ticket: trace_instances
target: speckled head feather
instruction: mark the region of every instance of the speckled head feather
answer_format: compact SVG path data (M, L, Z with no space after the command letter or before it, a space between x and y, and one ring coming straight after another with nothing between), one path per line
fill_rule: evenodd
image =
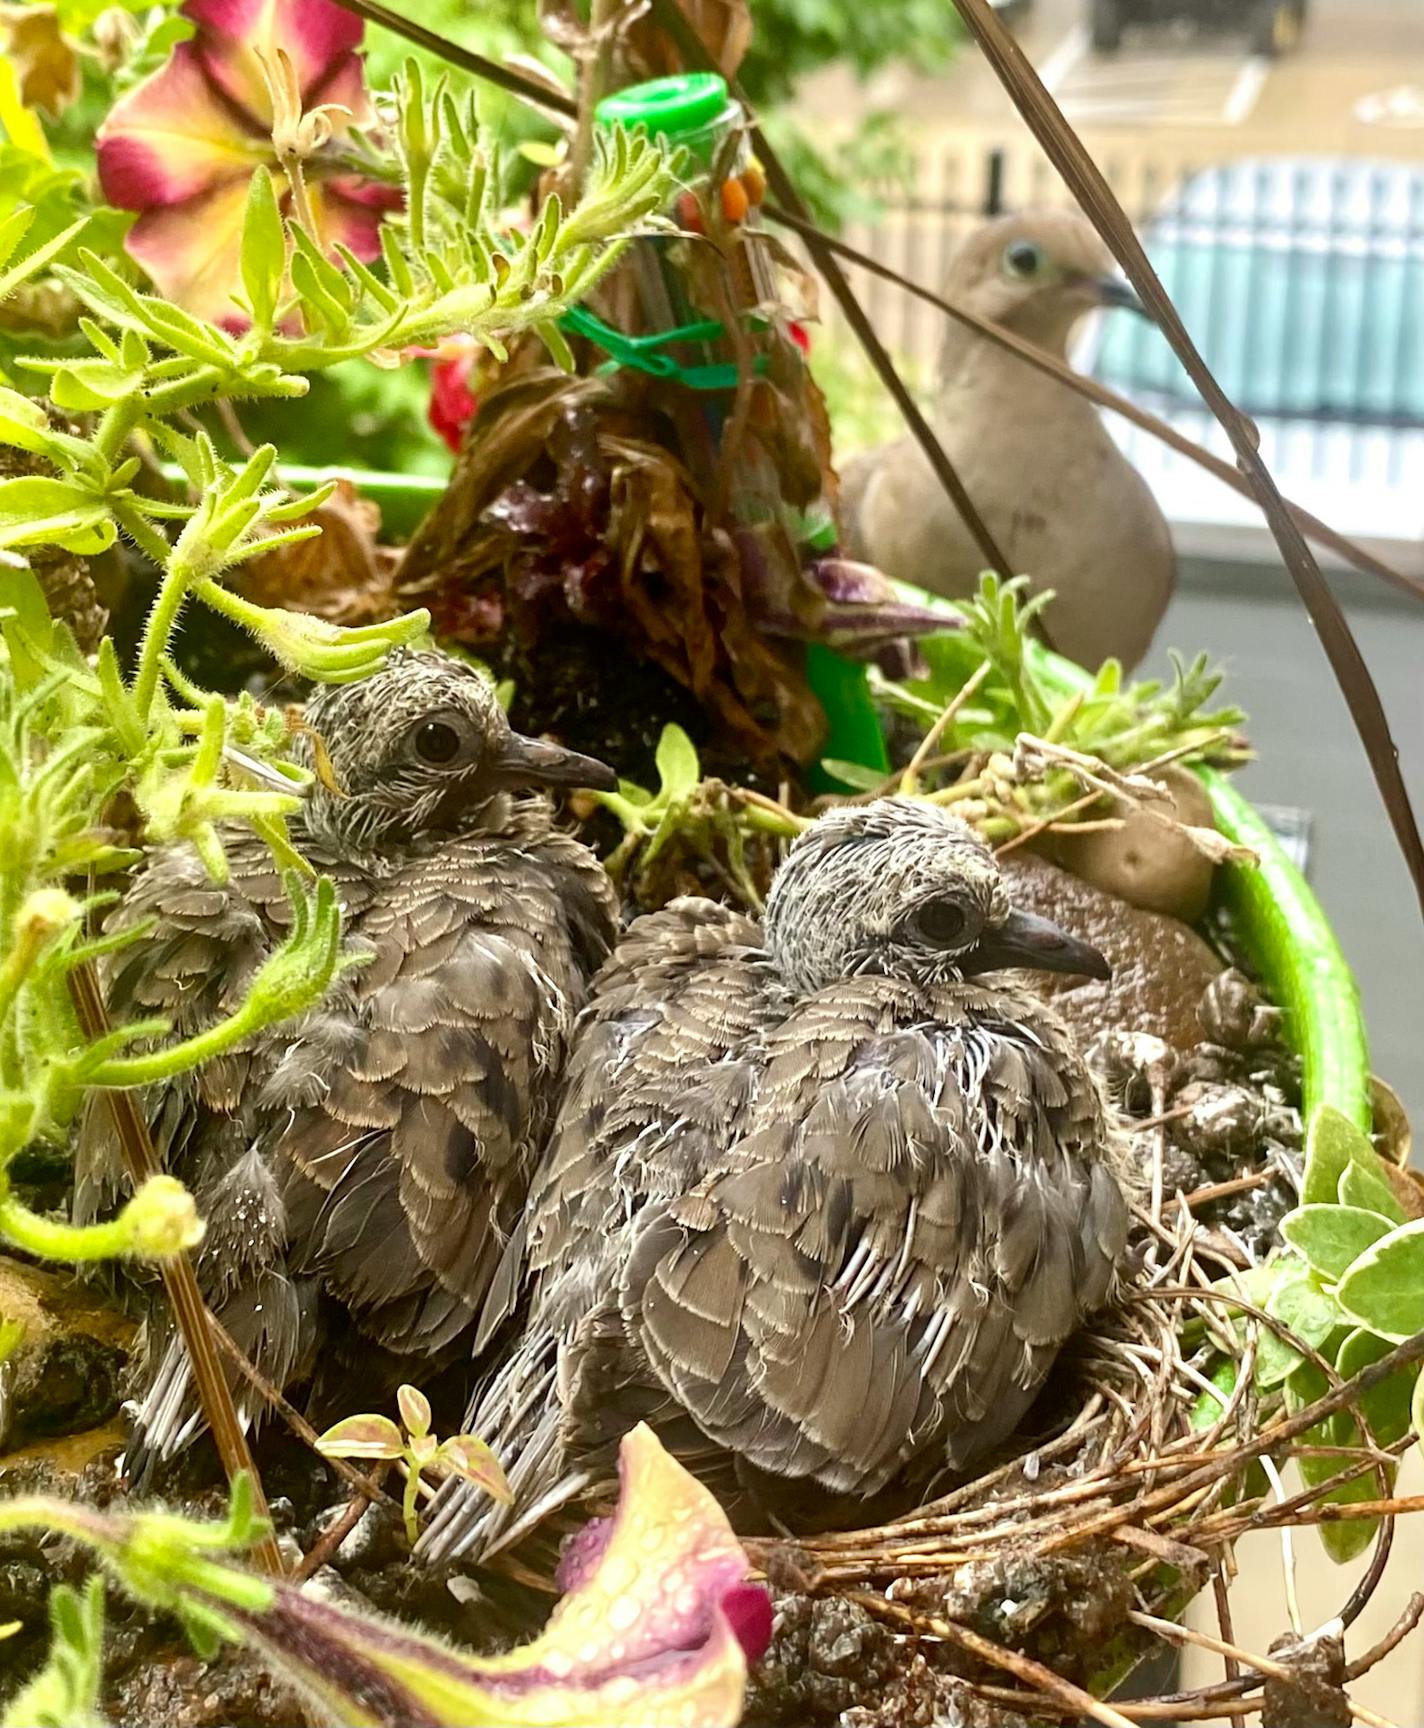
M303 813L306 831L332 845L365 852L400 846L421 835L466 831L501 820L504 797L512 790L543 785L576 785L612 789L617 779L605 765L562 747L524 737L511 729L488 677L466 663L440 653L407 651L394 654L385 669L362 682L320 689L306 706L306 725L323 743L336 788L319 776ZM299 737L294 754L315 767L316 750L310 735Z
M926 801L899 796L830 810L796 841L772 886L765 913L765 943L787 983L801 992L818 989L844 978L872 972L926 985L1014 965L1105 975L1103 956L1045 922L1013 910L993 854L964 822Z

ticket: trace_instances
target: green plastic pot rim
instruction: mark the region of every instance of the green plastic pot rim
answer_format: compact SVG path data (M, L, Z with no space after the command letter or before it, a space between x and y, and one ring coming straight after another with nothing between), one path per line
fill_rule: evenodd
M1372 1125L1368 1043L1355 980L1315 894L1259 814L1222 774L1200 769L1219 829L1230 839L1253 850L1260 861L1254 872L1283 925L1285 941L1273 941L1260 911L1260 897L1237 893L1250 866L1221 865L1222 876L1247 956L1276 1002L1286 1009L1289 1039L1302 1062L1303 1097L1307 1118L1319 1104L1331 1104L1367 1133ZM294 486L311 486L337 475L350 480L361 492L406 518L411 510L421 515L445 489L446 482L432 477L408 477L347 467L310 468L282 465L283 480ZM862 673L860 679L816 677L817 693L827 707L833 745L826 753L858 761L865 741L865 708L870 704ZM1091 676L1083 668L1045 649L1035 648L1043 668L1066 692L1086 686ZM907 600L953 612L951 605L908 584L895 583ZM1308 945L1299 935L1302 923L1311 925L1315 939Z

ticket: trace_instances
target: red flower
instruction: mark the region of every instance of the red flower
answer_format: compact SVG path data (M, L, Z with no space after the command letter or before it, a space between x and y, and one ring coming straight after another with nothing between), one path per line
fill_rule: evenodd
M478 412L478 399L471 386L484 352L480 345L467 336L455 336L437 349L425 351L435 362L431 370L431 394L428 409L428 422L454 453L459 453L465 431Z

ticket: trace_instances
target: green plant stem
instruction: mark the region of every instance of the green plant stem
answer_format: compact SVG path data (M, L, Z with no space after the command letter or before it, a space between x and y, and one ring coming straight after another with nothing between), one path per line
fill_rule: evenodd
M227 1018L180 1043L140 1055L108 1058L85 1076L86 1084L107 1089L127 1089L154 1084L205 1064L244 1040L265 1023L261 1009L253 1007L250 996Z
M134 704L141 722L147 727L150 720L162 668L162 661L167 651L178 616L187 597L190 578L188 571L180 565L176 567L170 565L162 579L157 597L147 619L142 637L137 670L132 688Z
M86 1226L78 1226L36 1214L11 1196L0 1197L0 1236L16 1247L42 1260L76 1262L91 1262L118 1257L128 1253L132 1245L129 1230L121 1218Z
M418 1498L421 1477L419 1467L408 1458L399 1461L405 1476L405 1484L402 1497L402 1507L405 1529L409 1543L413 1549L419 1539Z

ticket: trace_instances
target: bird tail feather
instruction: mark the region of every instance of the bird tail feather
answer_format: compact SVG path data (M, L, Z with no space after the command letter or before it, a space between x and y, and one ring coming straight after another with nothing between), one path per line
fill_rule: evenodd
M433 1564L468 1558L481 1561L520 1539L538 1522L583 1490L588 1477L570 1469L563 1434L563 1415L558 1392L558 1344L552 1332L543 1331L527 1336L513 1356L477 1396L466 1419L465 1429L487 1443L504 1469L512 1497L507 1504L493 1501L479 1488L455 1477L445 1481L432 1504L430 1520L416 1545L416 1557Z

